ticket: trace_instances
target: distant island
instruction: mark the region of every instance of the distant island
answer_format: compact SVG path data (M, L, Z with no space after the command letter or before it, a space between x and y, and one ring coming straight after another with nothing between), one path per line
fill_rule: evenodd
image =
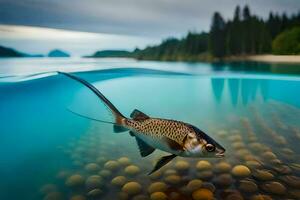
M102 51L98 51L93 54L94 55L88 56L84 56L87 57L99 58L112 57L130 57L132 56L132 52L123 50L104 50Z
M68 53L58 49L55 49L53 50L48 53L48 57L70 57L70 53L69 55Z
M5 46L0 46L0 57L24 57L27 55L23 53L22 53L11 48L3 47Z
M0 45L0 58L9 58L30 57L45 57L45 55L39 54L30 54L21 52L12 48L6 47ZM67 53L61 50L57 49L50 51L47 56L50 57L70 57L70 54Z

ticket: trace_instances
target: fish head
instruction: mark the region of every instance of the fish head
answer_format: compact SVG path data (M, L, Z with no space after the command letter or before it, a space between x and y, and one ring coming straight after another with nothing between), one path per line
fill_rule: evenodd
M190 125L191 127L190 131L186 136L184 140L184 144L183 144L185 151L186 154L191 157L224 157L225 149L213 139L196 127Z

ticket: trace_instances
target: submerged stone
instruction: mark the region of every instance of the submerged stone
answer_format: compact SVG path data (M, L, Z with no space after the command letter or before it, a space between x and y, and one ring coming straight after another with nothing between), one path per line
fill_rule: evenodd
M202 188L203 189L199 189L193 192L192 196L193 200L212 200L214 199L213 194L210 190Z
M148 191L150 194L156 192L163 192L167 190L168 186L163 182L156 182L152 183L148 188Z
M152 200L167 200L168 198L166 194L162 192L155 192L153 193L152 193L150 197L151 199Z
M125 192L130 195L134 195L140 193L140 192L142 188L140 184L136 182L130 182L126 183L122 188L122 191Z
M247 167L243 165L237 165L231 170L233 171L231 171L234 176L239 177L246 177L250 175L251 173L250 169Z

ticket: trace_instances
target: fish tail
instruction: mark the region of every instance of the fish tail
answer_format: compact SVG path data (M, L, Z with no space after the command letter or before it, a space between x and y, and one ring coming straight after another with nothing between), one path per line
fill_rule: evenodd
M63 72L59 72L57 73L62 74L70 78L79 82L84 85L91 90L94 94L98 96L101 101L107 106L112 113L114 117L114 128L115 132L121 132L125 131L125 128L124 128L126 117L109 101L97 88L87 81L83 79L68 73Z

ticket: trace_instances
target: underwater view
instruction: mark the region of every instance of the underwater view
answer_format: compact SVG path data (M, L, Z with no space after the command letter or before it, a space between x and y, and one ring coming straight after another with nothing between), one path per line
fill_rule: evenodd
M252 63L244 63L239 70L233 70L226 64L203 64L162 62L128 61L122 66L123 61L102 63L106 68L96 64L87 71L79 64L70 69L62 68L60 62L45 70L40 63L34 70L21 66L6 60L2 60L0 84L0 118L1 122L0 149L0 199L47 200L86 200L91 199L150 200L206 200L215 199L234 200L247 199L251 200L300 199L300 98L300 76L281 74L271 74L273 68L257 62L251 72L245 72L242 67ZM137 109L151 117L178 120L194 125L203 131L226 149L225 156L220 158L213 157L209 158L201 157L187 158L178 156L160 169L148 176L155 164L162 156L170 155L158 149L146 157L141 157L135 138L127 132L115 133L113 125L97 121L92 119L111 121L113 117L110 111L90 89L66 76L52 71L67 71L89 82L105 95L118 110L126 117L130 117L133 110ZM9 71L3 67L5 61L12 66L18 66L19 71ZM28 66L36 65L30 61Z

